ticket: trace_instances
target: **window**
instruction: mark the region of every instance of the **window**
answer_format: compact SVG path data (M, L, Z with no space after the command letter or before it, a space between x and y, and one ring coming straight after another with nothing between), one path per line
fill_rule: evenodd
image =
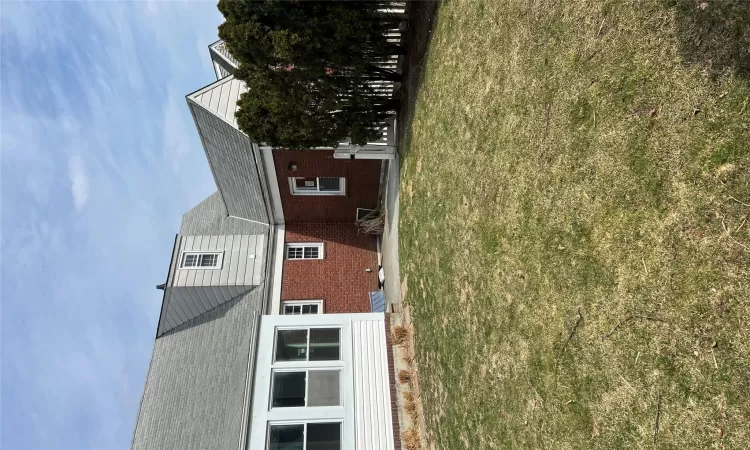
M323 313L323 300L291 300L291 301L282 301L282 314L287 315L296 315L319 314Z
M345 195L346 178L341 177L291 177L287 180L289 181L290 191L292 195Z
M294 368L282 364L274 366L270 399L270 408L304 407L341 406L341 396L340 367L330 367L322 368L310 367L311 363L337 361L341 361L340 346L341 328L305 328L303 329L277 329L275 347L275 363L294 363Z
M342 431L341 422L311 422L307 423L285 424L270 424L268 434L268 442L267 446L268 450L341 450Z
M222 257L222 253L216 252L207 253L195 252L184 252L182 257L181 268L193 268L216 269L221 267Z
M286 244L286 258L290 260L295 259L323 259L324 255L323 248L323 243L307 243L303 244Z
M275 355L275 362L302 361L336 361L340 360L340 328L311 328L309 329L281 329L277 330Z
M312 370L274 371L271 400L271 408L303 407L340 406L341 402L340 370L336 369Z

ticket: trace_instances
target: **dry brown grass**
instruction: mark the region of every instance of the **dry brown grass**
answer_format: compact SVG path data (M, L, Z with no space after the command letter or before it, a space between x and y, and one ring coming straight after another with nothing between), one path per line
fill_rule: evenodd
M403 408L406 413L407 413L414 424L419 424L419 400L417 396L411 391L407 391L402 393L404 401Z
M392 333L392 340L395 345L404 346L408 343L411 336L411 331L410 327L403 325L396 325Z
M414 425L402 433L402 444L406 450L418 450L422 448L422 443L420 434L418 429Z
M402 384L407 384L411 382L412 380L412 374L410 371L404 370L400 370L397 377L399 382Z
M410 132L402 153L399 244L403 290L413 312L420 390L429 442L439 449L482 448L653 448L656 411L661 411L656 439L659 448L750 448L750 255L750 73L734 70L750 67L750 11L745 0L702 1L682 0L598 1L452 0L441 7Z

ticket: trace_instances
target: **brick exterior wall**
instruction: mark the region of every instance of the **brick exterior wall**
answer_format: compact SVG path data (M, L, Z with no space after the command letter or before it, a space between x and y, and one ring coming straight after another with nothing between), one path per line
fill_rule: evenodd
M373 209L377 207L380 181L381 160L361 160L333 159L333 151L317 150L298 151L286 150L273 150L274 162L286 224L299 223L351 223L355 221L357 208ZM291 194L288 181L288 177L346 177L346 196L300 196ZM296 164L297 170L292 172L288 168L290 163Z
M284 260L283 269L281 299L288 300L323 299L324 313L355 313L370 312L369 292L377 290L377 257L375 236L360 234L355 224L334 223L324 224L292 224L286 223L285 243L314 242L324 242L324 260ZM372 271L366 272L369 267Z
M393 353L393 347L391 339L391 334L390 313L385 313L385 327L388 367L390 387L392 422L394 437L394 448L397 450L401 450L401 436L398 412L397 395L396 378Z

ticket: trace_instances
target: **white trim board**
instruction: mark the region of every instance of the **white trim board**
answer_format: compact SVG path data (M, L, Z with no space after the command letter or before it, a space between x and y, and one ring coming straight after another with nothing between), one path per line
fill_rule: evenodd
M266 314L275 315L280 314L281 297L281 293L283 273L283 268L286 252L286 247L284 242L285 236L285 225L280 225L276 227L275 237L276 241L274 259L274 265L271 292L271 298L269 304L269 310Z
M271 201L273 208L273 218L276 224L285 224L282 202L274 162L273 150L269 147L258 147L261 158L265 167L265 169Z

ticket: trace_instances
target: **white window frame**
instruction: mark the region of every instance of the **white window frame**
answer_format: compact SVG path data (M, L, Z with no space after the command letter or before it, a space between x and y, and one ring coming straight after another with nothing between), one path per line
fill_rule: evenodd
M345 422L341 419L318 419L316 420L307 420L285 421L276 421L268 422L265 444L264 450L270 448L270 431L272 426L299 425L304 425L303 438L304 439L303 448L306 448L307 443L306 439L307 433L307 424L324 423L336 423L340 424L340 438L341 448L344 448L344 436L345 428L344 430Z
M332 362L339 362L339 365L328 367L317 367L308 365L317 361L310 362L306 361L294 361L294 363L306 363L305 367L299 364L294 367L288 367L283 363L273 363L277 368L272 368L271 379L271 383L268 408L270 410L285 410L285 411L305 409L334 408L342 407L344 392L343 368L343 364L340 360ZM273 395L275 379L275 373L288 373L299 372L306 372L305 383L305 394L304 398L305 406L285 407L273 407ZM339 380L339 405L317 406L308 406L309 373L317 371L334 371L338 372ZM324 361L327 363L331 361Z
M293 261L298 260L307 260L324 259L324 243L286 243L285 246L284 255L285 259ZM318 258L304 258L304 247L318 247ZM303 249L303 258L289 258L289 248L302 247Z
M314 178L312 177L289 177L288 182L291 194L303 196L307 195L320 196L341 196L346 195L346 177L337 177L333 176L331 177L316 177L316 184L315 189L298 189L296 185L296 179ZM339 190L335 191L320 191L320 178L339 178Z
M180 256L180 262L179 269L200 270L219 270L222 268L223 260L223 252L207 251L183 251ZM204 255L217 255L217 262L215 266L202 266L198 265L194 266L186 266L185 262L187 255L198 255L198 261Z
M322 299L312 299L310 300L282 300L281 304L280 315L306 315L304 314L285 314L285 306L295 306L299 305L301 307L305 305L318 305L318 311L316 314L324 314L323 308L324 308ZM313 313L308 315L314 315Z

